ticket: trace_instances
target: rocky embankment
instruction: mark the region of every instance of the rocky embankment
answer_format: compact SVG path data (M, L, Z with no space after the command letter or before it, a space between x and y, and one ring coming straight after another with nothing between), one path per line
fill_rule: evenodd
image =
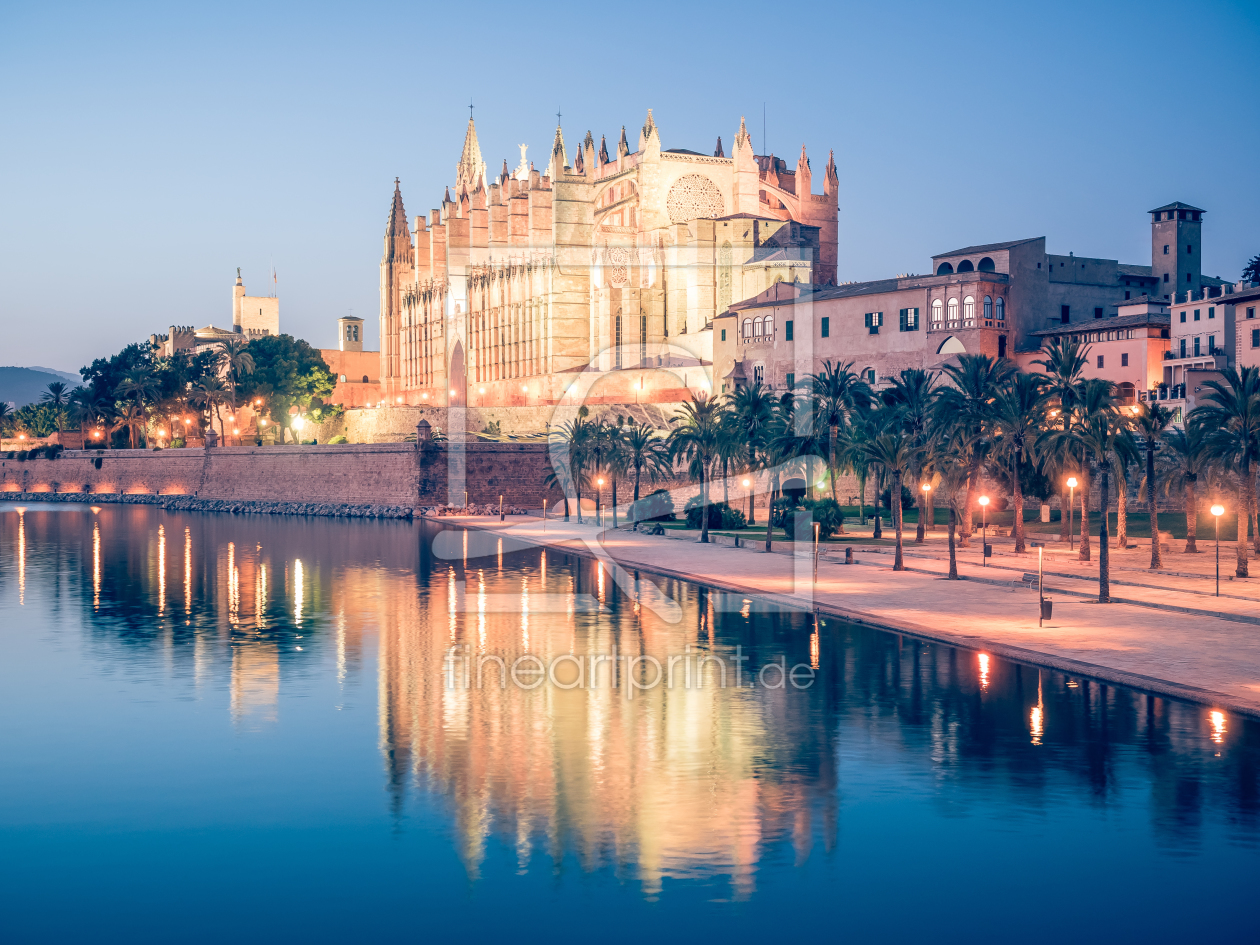
M412 519L418 510L408 507L397 506L207 499L184 495L57 493L44 492L34 493L7 492L0 495L4 500L26 502L65 502L87 504L136 504L155 505L170 511L193 511L241 514L294 515L383 519Z

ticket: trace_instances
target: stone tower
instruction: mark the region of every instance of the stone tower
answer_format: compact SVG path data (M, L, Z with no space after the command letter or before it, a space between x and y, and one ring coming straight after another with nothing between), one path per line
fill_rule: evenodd
M338 318L339 346L340 351L348 351L359 352L363 351L363 319L352 316Z
M1175 202L1151 211L1152 221L1152 273L1159 282L1154 294L1170 298L1180 292L1197 291L1201 286L1201 231L1203 210L1180 202Z

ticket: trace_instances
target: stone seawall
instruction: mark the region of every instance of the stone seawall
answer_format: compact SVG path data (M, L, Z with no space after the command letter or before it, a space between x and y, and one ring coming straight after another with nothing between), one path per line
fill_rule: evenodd
M431 444L422 450L405 443L328 446L228 447L208 449L65 451L57 459L0 459L0 493L47 493L110 496L129 495L191 496L213 500L413 508L465 502L484 504L498 503L500 494L508 505L538 507L544 500L559 501L560 492L544 488L543 480L550 467L545 444L471 442L461 445Z
M187 495L156 495L140 493L121 494L113 493L57 493L47 492L25 493L8 491L0 493L0 498L15 502L68 502L82 504L135 504L154 505L168 511L192 511L249 514L299 515L329 517L411 519L418 514L423 514L423 508L375 505L246 501L201 498Z

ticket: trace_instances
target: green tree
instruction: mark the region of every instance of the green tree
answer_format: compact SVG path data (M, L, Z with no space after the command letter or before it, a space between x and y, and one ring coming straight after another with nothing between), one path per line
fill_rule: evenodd
M839 459L837 453L840 428L852 420L855 414L868 411L875 399L869 385L852 370L853 362L836 363L826 359L820 372L809 375L807 382L815 419L827 426L828 434L825 454L830 474L832 498L836 499L835 485Z
M969 444L970 463L968 473L961 544L966 548L973 528L973 503L977 477L986 454L994 423L995 403L1015 372L1015 366L1009 360L992 358L986 355L965 353L958 356L959 363L943 368L949 383L942 388L936 400L935 410L938 423L956 425L962 434L962 441Z
M1260 253L1251 258L1243 270L1241 274L1242 281L1252 283L1260 283Z
M892 386L881 393L884 403L895 410L913 448L913 458L909 473L918 511L918 521L915 542L921 544L926 540L925 529L931 527L934 531L934 523L927 522L930 506L930 493L922 490L923 464L930 434L932 414L937 392L936 373L914 368L902 370L892 381Z
M1158 533L1158 513L1155 496L1156 490L1156 453L1172 418L1172 412L1155 402L1149 401L1142 405L1136 418L1136 431L1141 440L1146 462L1145 488L1150 520L1151 544L1151 570L1162 568L1162 558Z
M652 427L643 423L639 423L626 429L625 437L627 470L633 472L634 480L633 502L639 503L641 481L645 474L650 483L655 483L668 474L670 467L668 450L664 438Z
M57 411L57 431L59 435L63 432L69 401L69 396L66 383L60 381L55 381L48 384L46 390L41 396L41 402L48 404Z
M751 473L755 472L763 459L774 423L777 401L772 391L765 387L759 381L751 385L738 387L728 400L734 423L743 439L745 468ZM748 523L751 527L755 522L755 495L750 488L748 498Z
M1203 385L1210 389L1203 403L1190 414L1189 421L1201 425L1205 431L1205 451L1210 458L1232 472L1236 483L1237 506L1236 577L1249 577L1249 559L1247 541L1247 531L1256 499L1256 477L1260 470L1260 369L1248 367L1240 371L1230 367L1223 371L1224 381L1209 380ZM1255 538L1260 545L1260 533Z
M669 435L669 444L671 455L686 462L690 477L700 483L701 507L707 510L702 516L701 543L709 543L707 507L710 503L708 488L713 463L717 455L722 435L721 426L721 403L719 399L706 397L701 393L693 401L682 404L680 411L672 420L676 425Z
M1073 340L1061 340L1057 338L1041 348L1046 357L1032 362L1043 367L1047 375L1047 395L1058 402L1051 416L1063 431L1067 429L1077 405L1088 362L1088 346ZM1065 481L1079 467L1079 458L1069 452L1050 457L1048 473L1055 478L1061 501L1060 541L1069 541L1070 513L1071 492Z
M890 505L896 539L894 571L905 570L902 545L903 515L901 496L903 478L912 465L914 450L908 435L895 425L890 428L863 442L861 447L871 461L880 464L891 474L892 481Z
M249 399L262 398L271 420L292 433L292 416L290 409L296 406L300 412L308 409L315 398L324 398L335 389L335 378L317 350L304 341L285 334L257 338L249 343L248 352L255 368L240 378L237 395Z
M1207 473L1210 461L1205 446L1206 431L1200 423L1187 423L1184 430L1172 428L1163 436L1166 448L1163 455L1164 475L1163 479L1165 494L1171 495L1175 492L1181 494L1186 522L1186 542L1184 553L1199 553L1197 546L1197 485L1199 478Z
M116 395L124 404L124 418L129 431L129 442L132 449L142 448L141 437L147 427L148 409L159 393L159 386L151 370L141 370L137 369L122 380L115 391Z
M1013 376L998 396L994 406L995 438L995 454L1009 466L1014 509L1013 533L1015 540L1015 553L1021 554L1026 551L1023 517L1024 499L1021 466L1032 459L1037 436L1042 432L1046 418L1046 381L1043 375L1020 373Z

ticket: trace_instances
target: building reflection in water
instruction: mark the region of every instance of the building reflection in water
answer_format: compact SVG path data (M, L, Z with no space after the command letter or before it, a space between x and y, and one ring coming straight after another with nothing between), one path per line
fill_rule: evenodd
M58 532L51 512L0 512L0 586L16 577L18 599L24 604L28 579L51 583L55 569L30 564L58 541L77 573L88 634L134 663L146 659L212 698L225 691L228 718L245 728L268 724L283 712L286 675L327 673L332 693L360 679L375 689L379 745L391 806L400 823L409 805L441 803L465 869L475 878L496 849L510 851L521 870L573 858L586 870L610 869L637 880L651 897L671 878L719 878L739 898L757 891L759 865L784 852L795 862L837 845L842 800L842 746L878 746L887 760L949 790L952 808L1051 810L1066 794L1085 795L1097 806L1129 804L1142 794L1158 845L1193 849L1212 818L1255 840L1260 811L1256 722L1148 694L808 615L772 613L752 601L666 580L659 585L684 611L679 623L661 621L646 604L648 574L624 592L598 564L566 555L488 546L480 558L463 535L454 561L435 560L420 525L178 515L139 505L62 517ZM453 644L471 654L581 658L614 653L630 656L749 656L748 674L780 657L815 668L818 680L811 689L659 688L633 694L609 687L606 663L599 687L575 686L573 661L537 689L501 688L491 666L480 688L447 688L443 662ZM183 613L166 597L165 540L183 529Z

